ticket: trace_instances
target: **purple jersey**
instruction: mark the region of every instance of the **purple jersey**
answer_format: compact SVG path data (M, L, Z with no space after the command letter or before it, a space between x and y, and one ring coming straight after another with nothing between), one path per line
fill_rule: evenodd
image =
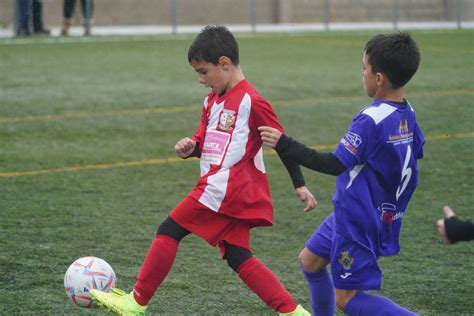
M418 183L418 176L417 159L423 158L423 151L424 137L416 121L415 113L409 103L403 104L394 102L375 100L371 105L357 114L354 118L348 132L344 135L334 153L341 162L347 167L346 171L337 178L336 189L333 199L336 227L336 231L342 235L372 250L376 256L386 256L393 255L399 252L399 234L403 217L410 199Z

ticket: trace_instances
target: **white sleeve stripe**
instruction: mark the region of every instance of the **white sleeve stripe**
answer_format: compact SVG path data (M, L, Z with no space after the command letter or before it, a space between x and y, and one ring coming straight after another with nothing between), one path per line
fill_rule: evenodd
M346 187L347 190L352 184L354 180L359 174L363 168L364 168L366 164L365 163L363 164L354 166L354 167L350 172L349 174L350 178L348 183Z

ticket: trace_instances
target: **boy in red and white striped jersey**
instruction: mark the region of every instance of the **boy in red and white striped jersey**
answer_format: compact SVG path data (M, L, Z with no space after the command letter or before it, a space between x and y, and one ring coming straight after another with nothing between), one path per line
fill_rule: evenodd
M262 144L258 126L271 126L284 132L271 106L252 86L245 78L239 64L238 44L231 32L223 26L206 26L188 49L188 61L197 73L199 82L212 90L204 100L200 124L192 138L182 138L175 146L176 153L180 158L200 157L201 175L196 186L170 213L160 226L139 273L133 292L127 295L117 292L109 294L95 291L91 294L100 304L117 313L129 313L134 310L142 312L168 273L176 256L180 240L191 233L198 235L213 246L219 246L222 256L245 284L276 312L288 315L311 315L297 304L272 271L252 255L250 244L250 229L259 226L271 226L273 222L273 208L263 160ZM306 186L298 163L279 155L291 176L297 195L306 205L305 212L313 209L317 202Z

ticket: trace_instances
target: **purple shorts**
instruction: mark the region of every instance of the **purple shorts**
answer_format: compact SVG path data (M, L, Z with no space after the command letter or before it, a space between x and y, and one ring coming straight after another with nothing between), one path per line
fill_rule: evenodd
M331 272L335 288L347 290L381 290L382 274L377 262L377 258L371 250L337 233L335 229L335 216L332 212L323 222L308 240L305 245L307 249L316 255L329 260L331 265Z

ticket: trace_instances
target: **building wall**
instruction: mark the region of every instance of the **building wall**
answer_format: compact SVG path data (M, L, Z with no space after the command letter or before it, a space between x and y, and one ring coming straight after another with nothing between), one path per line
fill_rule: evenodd
M287 23L362 22L377 22L392 21L397 14L400 21L455 21L458 14L456 4L461 3L461 16L463 21L474 21L474 0L397 0L400 6L398 12L394 8L395 0L254 0L256 4L256 21L260 24ZM95 0L95 25L172 25L173 13L173 0ZM175 11L178 25L233 24L249 24L252 20L252 0L175 0L176 6ZM45 24L49 26L58 26L62 19L62 0L43 0ZM0 0L0 27L11 27L13 23L14 9L14 0ZM79 0L78 0L74 22L81 23Z

